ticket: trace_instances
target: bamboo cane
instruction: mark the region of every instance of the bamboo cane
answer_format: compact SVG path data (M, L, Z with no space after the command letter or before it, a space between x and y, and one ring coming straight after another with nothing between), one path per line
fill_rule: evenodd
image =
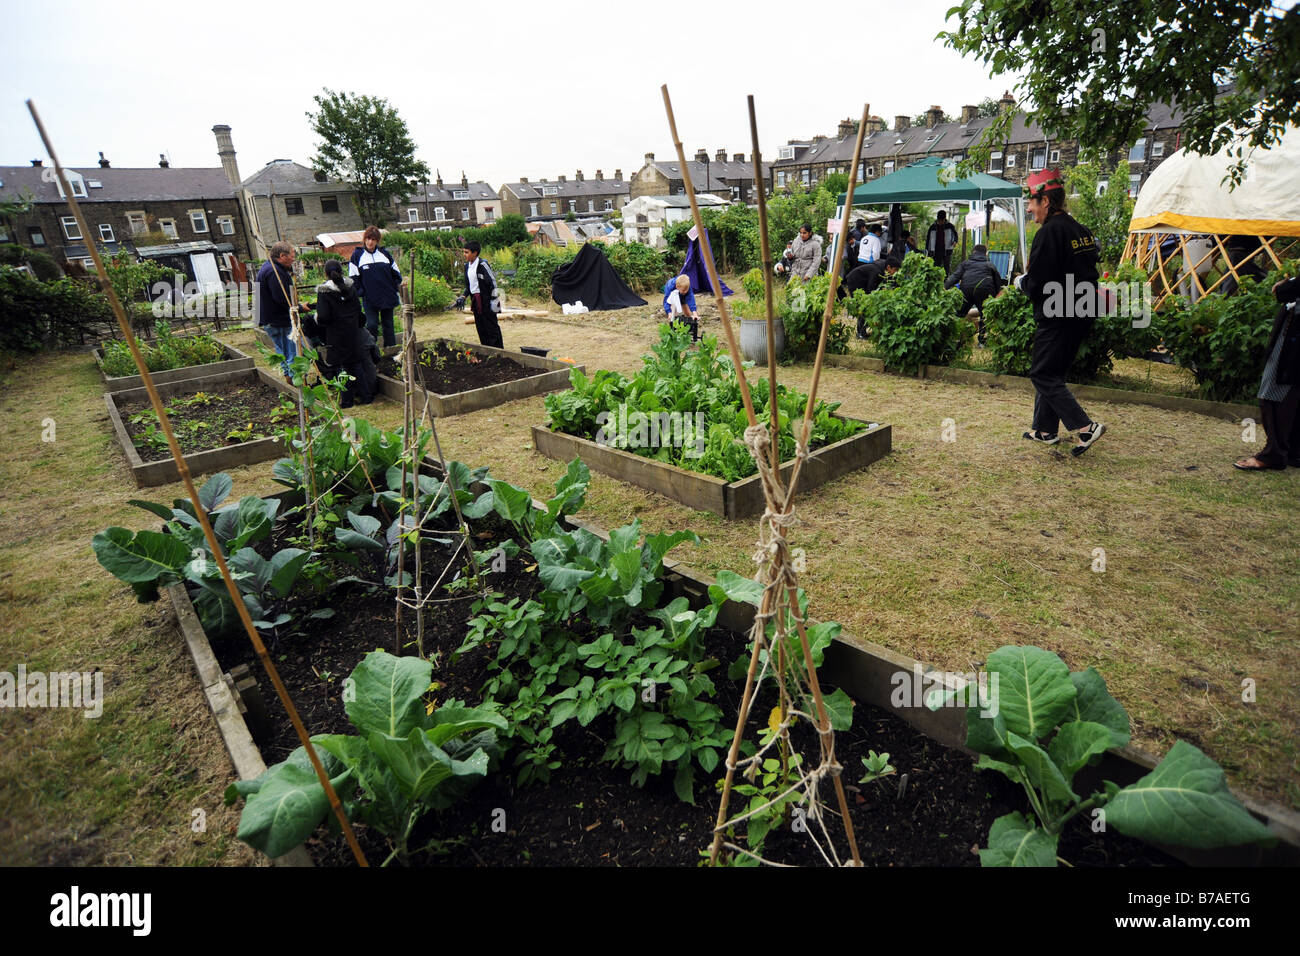
M169 417L157 391L153 379L141 354L123 307L109 279L95 243L88 240L87 246L98 276L134 359L194 510L240 620L283 705L306 752L359 866L369 866L335 791L296 709L255 627L231 574L192 479L190 470L171 427ZM29 98L26 103L50 158L69 205L83 235L91 236L88 227L33 101Z
M761 256L764 278L764 286L767 326L768 366L772 469L779 476L780 463L778 410L776 398L777 394L775 351L774 313L772 279L773 266L768 231L767 208L754 100L753 95L748 95L747 100L751 131L756 196L758 207Z

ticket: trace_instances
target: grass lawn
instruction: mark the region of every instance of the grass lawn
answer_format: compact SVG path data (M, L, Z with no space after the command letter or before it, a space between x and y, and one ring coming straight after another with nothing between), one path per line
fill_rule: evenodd
M1004 643L1032 643L1059 652L1073 669L1096 665L1133 719L1135 743L1158 753L1185 738L1218 760L1241 790L1300 809L1300 647L1295 638L1300 599L1300 544L1290 531L1300 510L1300 472L1238 474L1230 464L1249 450L1237 425L1194 414L1132 405L1089 404L1089 411L1112 430L1081 460L1024 442L1032 398L1019 392L828 367L820 397L843 402L844 413L893 424L894 453L868 468L801 496L793 543L806 549L814 616L841 621L848 631L947 670L969 671ZM143 528L153 520L125 502L132 497L166 501L183 494L180 485L136 490L108 429L98 374L88 353L27 358L9 371L0 404L0 598L5 606L0 669L104 671L105 713L98 720L59 710L0 710L0 863L250 864L256 858L233 837L238 812L220 806L231 769L170 612L164 604L144 606L97 565L89 539L109 524ZM583 516L608 528L640 517L646 532L690 526L708 540L673 555L703 570L751 573L756 523L727 521L594 474ZM531 450L530 426L546 420L541 397L437 422L444 452L541 494L565 468ZM656 335L652 306L615 313L502 322L506 346L538 345L588 366L633 372ZM269 462L233 471L236 495L274 491ZM475 336L458 315L418 319L421 335ZM400 407L383 401L364 409L367 418L388 428L401 422ZM781 381L806 390L811 366L784 367ZM718 334L716 312L704 305L702 331ZM45 418L56 420L56 442L40 441ZM956 442L941 440L941 422L956 420ZM235 345L251 343L251 331L222 334ZM1245 679L1255 681L1255 702L1241 701ZM1105 551L1105 572L1092 571L1098 547ZM193 829L196 809L206 812L206 831Z

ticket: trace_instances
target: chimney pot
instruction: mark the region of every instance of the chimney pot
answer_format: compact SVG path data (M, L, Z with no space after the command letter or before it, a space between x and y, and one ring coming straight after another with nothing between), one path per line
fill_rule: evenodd
M30 161L32 167L43 167L43 161L40 159L34 159Z
M647 165L654 163L654 152L647 152L644 158Z
M614 177L616 181L622 181L623 177L621 169L616 169L615 172Z
M521 184L527 184L528 182L528 178L526 177L521 176L520 179Z
M1005 112L1015 106L1015 100L1008 91L1004 91L1003 97L998 101L999 111L1001 112Z
M698 149L695 158L696 162L708 162L709 158L706 150L702 149Z
M596 173L596 179L599 181L603 181L604 177L603 175L603 171L597 168Z
M903 131L909 129L911 124L909 117L904 115L896 115L895 120L895 131Z
M735 153L733 156L733 162L740 163L745 162L745 158L743 153Z
M582 170L578 169L575 176L575 181L579 182L583 182L584 178Z
M110 162L105 157L103 151L99 151L99 166L106 169L110 167Z
M468 188L468 182L466 174L464 170L462 172L462 188Z
M978 113L978 107L973 105L963 105L961 113L961 122L964 126L976 118Z
M715 157L715 161L720 162L726 162L727 156L725 149L717 149Z
M943 115L943 111L941 107L937 105L932 105L930 109L926 111L927 128L933 129L938 123L942 121Z
M165 154L160 153L159 168L169 168L169 162Z
M562 184L566 182L566 178L565 175L559 175L557 179L558 183Z

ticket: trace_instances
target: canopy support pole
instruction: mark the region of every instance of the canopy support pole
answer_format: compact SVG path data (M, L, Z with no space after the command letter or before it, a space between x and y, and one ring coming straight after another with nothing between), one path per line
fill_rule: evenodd
M1027 270L1027 259L1025 225L1025 201L1022 197L1015 200L1016 208L1016 216L1019 233L1019 247L1021 259L1021 272Z

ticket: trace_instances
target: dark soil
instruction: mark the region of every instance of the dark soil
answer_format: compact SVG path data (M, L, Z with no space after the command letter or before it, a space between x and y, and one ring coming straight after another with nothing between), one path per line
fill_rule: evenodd
M272 436L286 423L295 419L296 410L285 410L283 394L273 387L260 382L236 383L215 386L203 392L172 397L166 401L167 413L183 453L188 454ZM146 462L168 460L171 456L148 400L124 404L120 407L123 422L141 457Z
M417 373L420 385L437 395L448 395L543 374L543 370L523 365L500 355L479 353L470 346L468 358L465 348L456 349L441 341L417 355L419 363ZM379 374L396 378L401 376L400 364L397 358L387 357L379 365Z
M411 840L412 848L436 840L439 852L420 853L414 861L423 865L501 866L530 865L604 865L695 866L711 841L723 764L711 781L696 767L695 806L684 803L674 794L671 771L637 789L629 781L630 771L599 763L614 720L604 716L583 729L571 720L557 728L555 739L565 761L547 784L516 787L509 757L458 806L425 819ZM985 844L993 819L1007 812L1028 810L1023 793L997 773L974 771L972 757L934 742L885 709L858 705L851 730L834 737L863 863L874 866L979 866L975 848ZM289 610L300 622L315 607L334 607L335 617L267 641L272 657L310 733L353 733L342 703L342 681L371 649L396 650L392 592L348 583L320 596L294 597L276 610ZM489 652L482 647L452 664L449 657L463 640L472 595L436 604L426 623L425 650L435 661L433 679L443 684L436 696L477 703ZM1118 833L1094 834L1080 817L1065 833L1058 852L1075 866L1178 866L1178 862ZM224 671L244 662L256 674L272 725L260 744L267 765L282 761L299 743L246 639L240 635L211 642ZM725 727L734 725L744 683L726 677L726 665L747 651L743 636L715 629L709 645L723 666L713 671ZM787 826L768 835L766 858L789 864L822 865L822 859L807 837ZM307 843L318 866L351 866L354 861L341 836L318 836ZM511 598L535 593L539 583L520 561L512 561L494 586ZM898 774L861 786L862 760L871 749L887 753ZM358 824L357 836L372 866L384 861L390 851L382 835ZM771 694L757 701L748 724L747 740L755 740L775 701ZM826 821L842 861L850 856L836 812ZM440 573L451 548L427 548L425 570ZM403 610L403 652L414 653L415 628L410 610ZM809 759L815 759L815 731L795 734L795 747ZM504 810L505 832L494 832L492 824ZM822 800L833 808L836 801L828 783ZM733 816L745 798L732 797Z

